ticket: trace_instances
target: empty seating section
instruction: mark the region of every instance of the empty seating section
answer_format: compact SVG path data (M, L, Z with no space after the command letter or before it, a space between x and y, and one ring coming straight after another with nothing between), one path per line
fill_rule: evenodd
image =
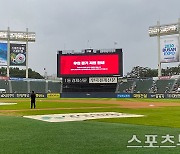
M107 91L111 92L114 91L117 93L173 93L180 92L180 78L172 79L153 79L131 79L121 80L116 84L110 85L112 84L99 84L92 86L88 87L87 85L75 85L77 86L71 85L64 85L59 81L49 81L43 80L37 81L31 80L25 81L19 80L21 81L13 80L0 80L0 89L4 90L5 89L7 94L8 93L28 93L32 91L32 90L36 92L37 93L59 93L69 91L91 91L102 92Z
M152 79L135 79L133 80L127 80L127 82L119 82L117 85L116 93L170 93L177 92L178 87L180 87L180 80L177 80L177 83L175 79L154 80Z
M9 85L9 81L7 80L0 80L0 89L5 89L7 94L8 93L10 92Z
M44 81L30 81L30 91L35 91L37 93L46 93L46 82Z
M153 80L151 79L139 79L141 80L136 80L136 83L134 87L134 93L149 93L151 89L153 82Z
M62 92L62 84L61 82L47 81L31 81L15 80L0 80L0 89L5 89L5 92L8 93L28 93L32 91L32 90L36 92L37 93L58 93Z
M60 82L56 82L48 81L48 92L54 93L58 93L62 92L62 84Z
M125 92L130 93L132 92L132 88L133 84L134 81L131 80L126 82L121 82L117 84L117 88L116 92L123 93L127 93Z
M180 78L176 80L173 85L172 90L171 92L174 93L179 93L180 91Z
M174 79L170 79L166 80L157 80L155 83L156 88L157 86L157 92L155 93L167 93L171 92L172 87L175 81Z
M14 92L17 93L28 93L28 85L27 81L11 81L12 89L13 94Z

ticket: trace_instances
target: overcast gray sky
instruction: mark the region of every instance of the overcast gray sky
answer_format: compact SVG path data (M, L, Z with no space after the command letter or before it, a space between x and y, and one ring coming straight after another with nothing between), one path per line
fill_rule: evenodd
M133 66L139 65L144 67L157 68L157 39L148 37L148 30L149 26L156 25L158 19L162 24L175 23L180 16L180 0L0 0L0 29L5 31L9 25L11 30L17 31L15 30L25 31L27 27L31 31L36 32L36 43L29 43L29 67L43 75L43 68L46 68L48 75L56 74L57 64L57 57L56 59L57 50L68 49L79 50L90 47L95 49L110 48L114 48L114 42L117 42L116 48L122 48L124 53L124 75L131 70ZM162 66L166 67L169 65L165 64Z

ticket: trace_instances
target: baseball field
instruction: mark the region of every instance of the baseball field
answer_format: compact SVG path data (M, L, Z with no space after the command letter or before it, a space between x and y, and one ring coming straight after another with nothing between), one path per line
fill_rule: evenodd
M36 104L36 109L30 109L30 99L0 99L0 153L7 154L11 153L16 154L42 154L58 154L56 153L69 154L71 153L76 154L84 154L101 153L106 154L121 153L125 154L140 153L153 153L179 153L180 149L180 103L178 99L108 99L104 98L100 99L64 99L60 98L52 99L49 98L43 99L38 98ZM129 117L107 118L79 121L57 122L49 122L27 118L23 116L27 116L44 115L44 119L49 119L48 115L57 114L77 113L77 115L81 113L101 113L104 112L108 113L111 112L126 114L141 115L144 117Z

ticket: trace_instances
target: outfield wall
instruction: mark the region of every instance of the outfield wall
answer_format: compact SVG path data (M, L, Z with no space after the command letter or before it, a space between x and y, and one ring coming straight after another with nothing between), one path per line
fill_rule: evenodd
M63 92L65 93L61 93L61 98L116 98L117 96L117 94L113 92Z
M154 98L161 99L166 98L164 99L173 98L180 98L180 93L119 93L118 95L117 93L117 98Z
M90 93L82 92L83 93L75 92L68 92L70 93L66 92L68 93L61 93L61 98L154 98L161 99L165 98L163 99L174 98L180 98L180 93L121 93L105 92L88 92Z
M61 98L160 98L158 99L167 98L180 98L180 93L121 93L105 92L88 92L90 93L84 92L68 92L66 93L61 93Z
M36 93L36 97L39 98L148 98L165 99L180 98L180 93L123 93L105 92L70 92L65 92L63 93ZM0 93L0 98L30 98L30 93Z

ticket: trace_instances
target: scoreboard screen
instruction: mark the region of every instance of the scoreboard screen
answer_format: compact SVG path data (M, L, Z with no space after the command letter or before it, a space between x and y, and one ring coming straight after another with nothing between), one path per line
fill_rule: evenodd
M107 75L105 76L120 75L121 77L122 73L122 52L100 53L96 52L97 53L91 53L87 52L89 53L77 54L58 54L57 58L57 71L58 77L77 76L100 76Z

